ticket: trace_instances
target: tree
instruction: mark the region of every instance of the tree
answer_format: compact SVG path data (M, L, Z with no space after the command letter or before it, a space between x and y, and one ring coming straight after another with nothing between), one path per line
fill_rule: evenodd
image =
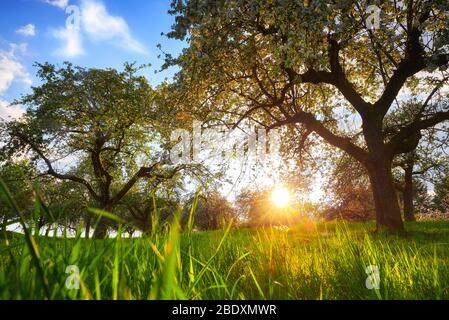
M326 178L325 188L328 200L328 208L325 212L325 218L328 219L340 218L357 221L362 221L372 219L375 215L375 211L373 197L369 187L369 177L364 167L360 166L358 162L346 154L340 154L334 161L334 166L332 170Z
M447 174L441 176L438 180L435 185L435 189L434 204L437 210L438 210L445 213L449 211L449 173L445 173Z
M447 82L449 27L449 2L436 0L395 2L386 0L378 9L363 1L303 1L231 1L173 0L171 14L176 15L176 22L168 36L188 41L189 47L178 57L167 56L167 65L179 65L181 69L177 76L177 86L189 108L196 106L197 113L216 118L218 113L236 128L242 121L250 119L270 129L287 125L304 127L331 145L347 153L358 161L368 172L376 210L377 229L386 228L396 232L404 229L391 171L393 158L399 154L414 151L419 140L420 131L449 119L448 103L442 99L441 89ZM394 108L401 108L395 103L405 87L418 90L422 106L410 121L399 123L397 132L389 137L385 134L384 119ZM353 134L339 126L344 115L356 113L361 129Z
M273 209L269 200L270 199L268 190L260 191L256 191L247 189L241 191L236 200L236 204L239 211L241 215L245 217L245 220L251 225L257 226L258 225L270 224L271 220L269 216Z
M184 191L183 181L180 178L161 181L143 181L138 188L135 188L125 197L120 205L124 209L122 214L124 219L131 222L132 226L146 234L150 234L158 229L158 226L162 226L166 223L171 221L175 214L181 210L181 192Z
M32 184L32 179L36 174L35 168L27 161L6 162L0 165L0 178L7 186L11 193L14 197L18 206L19 210L25 213L27 218L31 217L32 215L34 200ZM6 227L7 223L15 222L19 217L15 215L7 203L0 196L0 226Z
M393 173L396 184L396 188L402 195L404 214L404 219L408 221L415 221L415 213L414 202L420 198L418 191L423 191L422 182L431 182L431 176L439 172L447 166L447 157L444 156L445 150L448 146L448 128L445 123L441 123L436 126L421 130L418 138L417 136L417 146L412 152L396 155L393 160ZM413 122L415 116L423 107L422 103L413 98L410 100L401 102L401 108L398 108L386 116L384 123L384 131L388 139L392 136L396 135L401 129L401 124ZM404 172L397 172L397 168Z
M164 117L164 107L155 102L157 94L150 86L145 78L136 74L140 69L126 63L123 72L112 69L87 69L73 66L67 62L62 68L46 63L36 65L39 69L38 76L43 84L33 88L33 92L16 102L28 107L26 114L19 120L2 124L2 138L4 145L1 150L10 157L27 153L44 165L46 174L60 180L70 181L81 185L101 209L111 212L129 191L142 179L170 179L183 169L182 165L174 168L165 163L161 146L164 135L164 128L162 124ZM58 169L62 160L82 166L82 170L72 171ZM107 225L103 219L94 232L98 239L107 235Z
M40 212L39 223L39 229L46 228L45 233L47 236L51 230L57 231L58 228L66 228L70 230L76 230L80 227L84 227L85 238L89 238L91 229L94 224L94 217L88 212L88 208L97 206L96 202L82 185L76 182L69 180L61 180L48 175L42 177L37 186L44 205L47 207L50 214L45 215L46 212ZM67 173L73 174L77 174L77 168Z
M274 204L272 196L275 189L273 187L260 190L243 189L236 198L237 212L247 224L251 226L270 226L289 225L297 223L303 220L308 215L315 215L317 207L306 201L298 201L291 196L289 202L285 207L279 207ZM293 195L292 188L289 188L291 195Z
M194 213L194 227L200 230L213 230L221 228L230 222L235 217L235 211L230 202L218 192L214 191L208 191L207 193L199 195ZM196 197L193 197L187 201L183 215L183 221L185 225L188 220L191 209Z

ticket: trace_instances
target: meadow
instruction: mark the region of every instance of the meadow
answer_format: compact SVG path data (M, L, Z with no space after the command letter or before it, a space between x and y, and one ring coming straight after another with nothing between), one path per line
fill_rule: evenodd
M44 0L22 1L2 0L0 40L0 300L177 300L221 300L449 300L449 0L401 1L221 0L123 1L101 0Z
M0 299L246 299L449 299L449 221L431 221L407 223L407 234L400 236L373 233L374 223L317 222L306 220L289 228L277 228L237 229L230 226L220 231L197 232L188 229L181 233L176 223L166 225L147 237L134 239L117 237L103 240L82 239L80 232L76 238L60 237L46 237L8 233L3 233L0 248ZM380 289L370 289L366 287L368 265L376 266L379 271ZM65 283L77 280L69 266L76 266L79 270L79 289L68 289Z

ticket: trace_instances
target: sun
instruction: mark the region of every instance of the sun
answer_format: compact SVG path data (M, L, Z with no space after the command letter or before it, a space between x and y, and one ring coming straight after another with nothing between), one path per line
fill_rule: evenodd
M284 187L277 187L272 193L271 195L271 199L274 204L278 207L282 208L286 207L289 203L290 199L290 195L288 190Z

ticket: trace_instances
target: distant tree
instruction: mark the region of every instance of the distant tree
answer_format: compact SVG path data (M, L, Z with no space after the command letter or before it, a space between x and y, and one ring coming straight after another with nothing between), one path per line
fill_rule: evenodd
M332 219L339 218L357 221L369 220L375 218L375 209L374 202L369 185L369 177L364 167L360 166L357 161L347 155L343 154L335 158L335 164L331 172L326 178L325 186L328 209L323 212L326 219Z
M245 189L240 192L236 199L237 210L243 221L250 226L267 226L288 225L296 223L303 217L307 215L313 215L317 209L314 206L307 202L301 203L297 203L294 199L290 199L290 203L286 207L282 208L277 207L273 202L272 197L273 188L264 188L266 189L259 190Z
M200 230L214 230L223 227L235 218L235 210L230 202L218 192L214 191L210 191L198 196L196 208L194 212L194 227ZM186 224L193 204L196 197L193 197L188 200L183 213L183 223Z
M432 201L433 199L432 195L429 191L428 185L427 181L415 177L413 181L414 191L413 201L414 209L414 213L424 214L429 211L433 209L433 205ZM414 215L412 221L416 219Z
M236 203L237 207L241 214L249 224L254 225L260 225L269 222L267 216L271 209L271 205L269 201L269 195L267 190L263 191L256 191L247 189L240 192L236 199Z
M112 211L128 192L142 179L170 179L182 170L183 166L173 167L168 165L160 147L163 143L163 137L167 137L167 130L162 123L168 110L158 103L156 92L150 86L145 77L137 75L139 68L126 64L123 71L111 69L87 69L73 66L67 62L62 69L47 63L38 65L38 76L43 84L33 88L33 92L16 102L28 107L26 114L19 120L1 123L1 150L11 158L17 155L29 154L46 167L45 174L60 180L71 181L82 186L99 207L107 211ZM62 160L83 166L83 170L74 173L58 168ZM107 225L103 218L95 230L95 237L101 238L107 235Z
M25 160L13 162L5 162L0 165L0 178L6 185L14 197L19 208L25 215L27 217L31 219L34 205L33 186L33 179L36 175L36 169L32 164ZM0 197L0 223L5 227L8 222L15 221L19 218L12 210L2 197Z
M84 228L85 237L89 239L90 233L94 226L95 218L86 210L90 207L95 207L97 203L91 196L89 192L80 184L69 180L59 180L51 176L47 176L42 178L37 187L41 196L45 206L49 209L50 216L41 211L41 215L39 219L39 229L46 228L45 234L48 235L52 230L55 231L60 228L67 228L70 230L76 230L79 228ZM70 174L77 174L73 171L69 171Z
M424 186L420 184L420 190L416 189L415 183L419 181L430 183L432 179L431 177L447 167L449 163L445 151L449 146L449 141L448 137L449 127L447 123L440 123L439 125L422 130L416 138L417 147L410 152L396 155L393 161L393 172L396 188L402 196L404 215L406 221L415 221L415 209L414 203L418 200L418 191L422 191ZM402 123L408 123L413 121L416 116L425 106L414 98L401 103L401 107L388 114L385 119L385 127L384 131L387 139L389 139L400 131L402 127ZM400 169L401 172L395 169ZM423 199L422 195L419 198Z
M159 230L158 228L171 221L175 214L181 210L181 192L184 191L182 179L174 179L156 182L152 181L146 182L142 182L138 187L133 189L123 200L120 205L123 209L121 215L125 220L130 222L131 226L145 234L150 234L151 232Z
M449 212L449 173L446 173L439 178L435 184L435 192L434 199L433 201L436 209L440 211L445 213Z

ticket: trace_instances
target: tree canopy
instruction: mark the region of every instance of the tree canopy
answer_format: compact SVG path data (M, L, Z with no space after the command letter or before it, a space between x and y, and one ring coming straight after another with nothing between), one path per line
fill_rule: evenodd
M365 1L268 1L225 1L173 0L171 13L176 16L176 22L168 36L187 41L189 45L179 57L167 56L167 65L178 65L182 69L177 75L176 86L187 105L205 118L223 118L236 128L243 121L250 120L270 129L288 125L301 127L305 135L314 134L329 144L346 152L367 169L373 193L378 227L401 232L403 225L391 171L393 158L399 154L414 151L421 137L421 131L449 119L447 96L441 89L448 79L447 67L449 60L449 5L447 1L386 1L374 7ZM386 116L393 111L402 108L400 100L413 93L420 106L410 116L395 124L395 130L390 130L385 121ZM358 119L359 127L348 130L343 125L347 117L352 115Z
M150 179L154 181L169 179L182 170L182 166L172 167L166 160L166 152L163 148L167 130L163 124L165 107L157 103L156 91L151 88L145 77L137 75L139 68L126 63L122 72L112 69L87 69L73 66L69 63L59 67L47 63L37 65L39 69L38 75L43 84L33 88L33 92L16 102L28 107L25 115L18 120L2 124L2 152L10 157L28 154L45 168L45 173L57 179L73 182L83 186L92 200L105 210L111 211L141 179ZM105 235L104 227L100 229L100 224L99 229L100 235Z

